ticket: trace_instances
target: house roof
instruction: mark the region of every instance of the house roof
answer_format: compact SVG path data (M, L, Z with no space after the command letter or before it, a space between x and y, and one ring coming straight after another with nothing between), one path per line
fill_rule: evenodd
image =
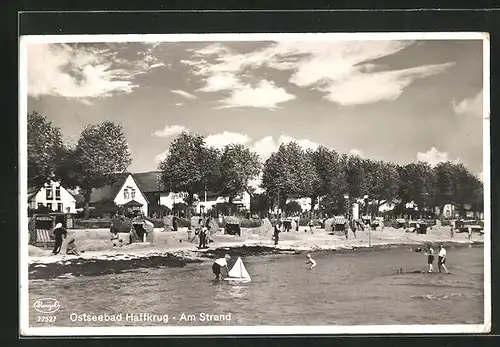
M143 206L143 204L139 202L136 201L136 200L133 200L129 201L122 206L127 207L139 207Z
M130 175L142 193L144 192L138 183L133 174L127 172L125 173L114 174L114 183L104 187L96 189L92 189L89 203L93 204L102 202L113 201L123 186L125 182L129 175ZM145 194L143 194L145 199L149 202Z
M161 172L155 171L150 171L148 172L136 173L132 174L136 181L142 192L147 193L153 192L164 191L163 185L160 180L160 187L158 187L158 174Z
M90 197L89 202L90 204L114 200L114 199L122 187L125 181L130 174L127 173L114 174L114 183L100 188L93 188Z

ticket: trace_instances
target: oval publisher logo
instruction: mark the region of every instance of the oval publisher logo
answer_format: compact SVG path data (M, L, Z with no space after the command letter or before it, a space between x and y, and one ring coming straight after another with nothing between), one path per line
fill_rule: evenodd
M47 314L49 313L53 313L59 310L60 306L59 301L55 299L51 298L40 298L42 299L38 299L34 304L34 307L38 312Z

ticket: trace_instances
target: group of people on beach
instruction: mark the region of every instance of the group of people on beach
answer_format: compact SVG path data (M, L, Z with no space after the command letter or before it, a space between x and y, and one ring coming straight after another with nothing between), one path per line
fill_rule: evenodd
M445 273L449 273L449 272L445 264L446 262L447 252L442 243L439 246L439 250L437 256L438 256L438 260L437 264L439 273L440 272L445 271ZM435 258L435 252L432 246L430 245L429 245L426 253L428 261L428 272L431 273L435 270L434 269L433 265Z

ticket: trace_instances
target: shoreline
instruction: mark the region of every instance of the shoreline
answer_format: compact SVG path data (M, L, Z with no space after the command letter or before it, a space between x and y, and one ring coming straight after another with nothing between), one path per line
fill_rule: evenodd
M278 246L267 244L254 240L244 240L233 242L218 243L207 249L197 250L192 243L190 249L186 246L163 249L155 249L147 244L139 244L135 247L115 249L108 251L96 251L86 252L78 256L67 255L47 256L29 256L29 269L28 274L29 280L42 280L116 274L143 268L174 268L183 267L189 264L203 263L228 253L232 258L239 257L277 255L298 255L307 252L334 252L338 253L378 251L408 247L421 247L424 243L441 244L448 248L474 246L481 246L485 243L482 238L478 240L461 239L457 236L457 239L417 240L404 239L377 240L370 246L366 243L356 243L357 239L347 241L336 239L323 243L319 242L313 243L309 240L282 241Z

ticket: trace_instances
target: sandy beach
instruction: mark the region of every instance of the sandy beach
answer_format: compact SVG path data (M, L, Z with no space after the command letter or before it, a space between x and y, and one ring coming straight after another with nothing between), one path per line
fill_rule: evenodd
M182 229L176 232L154 231L150 242L136 243L119 247L113 247L110 237L109 229L70 230L59 255L51 255L51 249L45 249L29 246L29 265L57 263L62 264L76 260L125 261L135 259L157 257L174 257L178 259L190 261L203 258L212 257L216 250L223 249L234 254L239 249L254 249L256 253L277 253L315 251L330 251L365 249L369 247L376 249L386 246L408 245L421 246L427 242L453 244L475 244L483 242L483 235L475 232L469 241L467 233L454 233L452 238L448 227L434 227L425 234L408 233L401 229L386 227L382 230L372 231L358 231L355 238L351 231L347 240L343 234L339 232L334 233L316 228L312 234L303 227L298 231L284 232L280 234L280 243L275 247L270 231L259 232L259 228L249 229L242 228L241 236L225 235L221 230L213 235L208 249L198 250L196 240L189 243L187 229ZM66 242L73 238L80 252L79 256L65 254Z

